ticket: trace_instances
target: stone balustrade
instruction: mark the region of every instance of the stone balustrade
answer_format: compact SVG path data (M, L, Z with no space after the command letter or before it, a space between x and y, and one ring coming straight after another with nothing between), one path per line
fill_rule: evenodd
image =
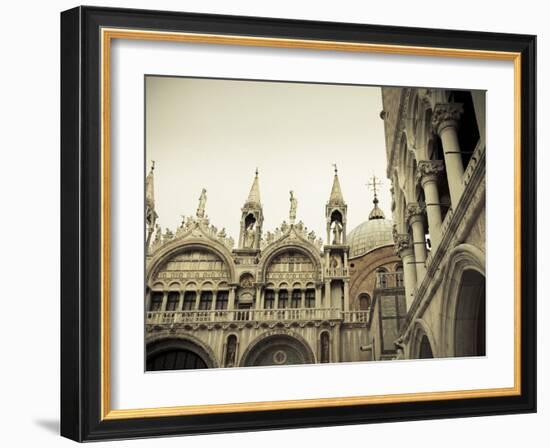
M283 309L263 309L259 310L253 309L225 310L204 310L182 311L150 311L146 313L146 324L157 325L167 325L181 323L223 322L262 321L296 321L319 320L337 320L342 319L342 314L340 310L329 308L324 309L308 308L287 308Z
M345 277L349 275L349 271L348 268L338 267L340 268L326 268L325 271L325 275L328 277Z
M344 312L338 309L330 308L317 309L315 308L287 308L283 309L267 309L257 310L253 309L229 310L204 310L182 311L150 311L146 313L146 324L151 325L167 325L183 323L203 323L226 322L259 321L263 322L276 321L302 321L325 320L340 320L351 323L368 323L368 311L352 311Z
M389 273L376 273L376 279L375 288L378 289L401 288L404 288L404 276L403 272L391 272Z
M342 315L344 322L349 323L363 323L367 324L369 320L369 311L350 311L348 312L342 312Z

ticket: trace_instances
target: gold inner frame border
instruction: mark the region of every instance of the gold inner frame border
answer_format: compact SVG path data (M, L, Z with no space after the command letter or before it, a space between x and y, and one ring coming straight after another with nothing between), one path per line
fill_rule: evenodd
M176 32L165 32L134 29L102 28L101 33L101 206L101 335L100 344L101 366L101 420L197 415L220 413L280 410L359 405L512 396L521 395L521 218L521 53L450 48L428 47L314 40L273 38ZM514 66L514 230L514 387L466 390L325 398L236 403L125 409L111 409L110 330L110 130L110 52L112 39L159 41L281 48L285 48L423 56L512 61Z

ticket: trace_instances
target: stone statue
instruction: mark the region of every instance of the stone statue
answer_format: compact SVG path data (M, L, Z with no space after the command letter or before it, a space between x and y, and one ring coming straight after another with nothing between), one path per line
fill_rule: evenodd
M321 250L323 244L323 240L320 238L318 238L315 243L319 250Z
M161 228L159 224L156 224L156 232L154 242L155 245L161 243L161 232L162 234Z
M206 192L207 194L207 191L204 187L199 198L199 203L198 208L196 213L197 217L202 218L205 216L205 208L207 197Z
M165 231L163 238L164 241L168 241L172 239L173 239L174 235L172 231L168 228L166 228Z
M254 223L250 223L246 229L245 230L244 243L244 247L251 248L253 247L254 243Z
M308 236L308 240L312 242L315 242L316 236L314 231L312 230L313 231L309 232Z
M334 222L333 231L333 236L334 236L332 244L339 244L341 243L342 229L342 225L337 221Z
M223 239L227 237L225 228L226 227L222 228L218 234L218 237Z
M290 206L289 219L291 224L294 224L296 218L297 204L297 200L294 195L294 191L290 191Z

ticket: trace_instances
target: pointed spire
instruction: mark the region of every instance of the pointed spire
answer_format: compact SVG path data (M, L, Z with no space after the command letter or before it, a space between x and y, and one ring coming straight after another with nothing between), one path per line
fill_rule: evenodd
M260 206L261 204L260 198L259 181L259 173L258 168L256 168L254 181L253 182L246 204L252 204Z
M336 164L333 164L334 170L334 178L331 192L329 200L329 204L333 205L340 204L344 204L345 202L342 193L339 181L338 174L338 170Z

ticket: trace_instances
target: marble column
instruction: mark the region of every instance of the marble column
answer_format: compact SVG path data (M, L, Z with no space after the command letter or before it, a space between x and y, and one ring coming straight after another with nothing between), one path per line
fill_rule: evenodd
M349 280L345 280L343 281L344 295L344 311L346 312L350 311L349 289Z
M161 311L166 311L168 295L168 293L169 292L165 291L163 293L162 305L161 306Z
M230 310L234 310L235 308L235 291L236 287L234 286L230 286L228 298L228 309Z
M279 308L279 290L277 287L274 291L275 295L275 304L274 308L277 309Z
M201 299L201 290L197 290L196 293L196 298L195 302L194 307L195 310L199 310L200 303Z
M463 181L464 169L457 131L459 124L460 117L463 112L463 108L462 104L456 103L440 103L435 106L432 118L432 124L436 133L440 136L444 155L445 164L451 199L453 209L456 209L464 188Z
M212 298L211 309L214 310L216 309L217 293L219 291L215 290L213 291L212 292Z
M180 299L178 307L178 311L182 311L183 309L185 295L185 291L183 288L180 292Z
M331 282L329 279L325 280L325 297L324 295L325 308L331 308L333 307L332 303L331 290Z
M255 309L262 309L263 307L261 301L261 286L257 285L256 288L256 292Z
M300 308L305 308L305 301L306 289L301 289L301 304Z
M321 303L321 284L316 284L315 287L315 308L317 309L321 308L322 304Z
M420 284L425 276L426 270L425 263L427 255L424 224L424 208L417 203L411 203L407 205L408 221L412 231L415 260L417 283Z
M396 251L402 260L406 303L407 311L409 310L414 300L414 296L417 283L415 257L409 234L398 234L396 237Z
M439 194L437 184L437 174L443 170L443 165L442 161L420 161L418 165L418 171L421 185L424 191L426 206L426 211L428 219L430 238L434 251L441 241L441 234L442 218Z

